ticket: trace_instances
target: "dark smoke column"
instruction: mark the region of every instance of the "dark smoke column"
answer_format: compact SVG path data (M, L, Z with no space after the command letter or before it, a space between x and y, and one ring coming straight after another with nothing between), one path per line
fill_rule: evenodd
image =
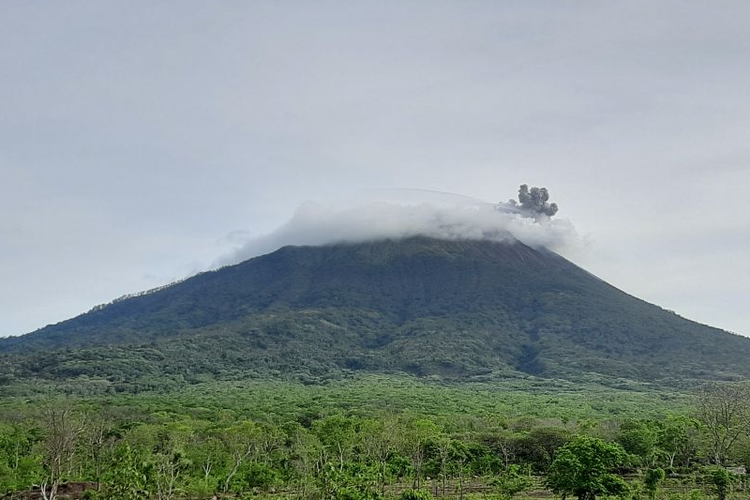
M544 187L532 187L530 190L527 184L522 184L519 189L518 199L518 203L514 200L510 200L509 204L517 207L531 216L536 217L543 215L550 217L556 215L559 206L555 203L548 203L549 197L549 191Z

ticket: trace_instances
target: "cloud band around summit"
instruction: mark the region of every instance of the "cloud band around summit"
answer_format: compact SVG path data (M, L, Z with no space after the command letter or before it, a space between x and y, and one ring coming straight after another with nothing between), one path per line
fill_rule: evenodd
M496 241L510 241L516 239L531 246L561 249L579 240L575 229L570 221L531 214L510 204L493 204L459 195L412 190L391 190L346 200L328 201L308 201L299 206L289 221L270 233L259 237L249 238L234 251L220 259L215 265L229 265L270 252L287 245L321 245L423 236L445 239L482 239Z

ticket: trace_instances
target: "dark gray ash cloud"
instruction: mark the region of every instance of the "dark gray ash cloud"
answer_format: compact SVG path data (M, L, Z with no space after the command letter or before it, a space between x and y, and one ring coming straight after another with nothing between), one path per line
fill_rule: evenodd
M519 189L518 199L521 209L535 215L544 215L550 217L555 215L558 211L558 207L556 203L549 203L549 194L547 188L532 187L530 190L527 184L522 184Z

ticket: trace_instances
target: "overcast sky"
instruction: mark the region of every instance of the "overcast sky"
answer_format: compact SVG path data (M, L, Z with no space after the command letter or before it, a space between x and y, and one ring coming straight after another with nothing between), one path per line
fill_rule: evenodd
M561 208L558 217L572 222L585 244L567 252L569 258L621 289L698 321L750 336L750 214L747 208L750 172L750 4L746 1L435 1L55 1L4 0L0 6L0 335L17 335L75 315L125 293L150 288L204 269L250 237L268 233L286 222L306 199L323 200L366 189L410 187L455 192L491 202L513 198L520 183L547 186Z

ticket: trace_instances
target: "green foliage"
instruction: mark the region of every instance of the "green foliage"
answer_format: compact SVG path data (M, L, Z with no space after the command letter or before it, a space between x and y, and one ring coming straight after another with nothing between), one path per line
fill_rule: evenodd
M619 434L617 440L626 452L635 457L636 457L638 464L652 464L657 454L657 444L659 432L658 426L654 421L640 420L630 420L625 422L621 425Z
M40 482L43 464L50 463L49 447L53 424L39 408L66 407L84 429L70 435L75 453L67 457L65 478L88 486L88 496L104 499L182 500L217 497L258 498L319 498L372 500L387 498L428 477L441 496L462 495L480 484L491 498L510 499L543 483L558 494L591 500L595 497L627 493L619 474L634 471L627 452L615 440L638 444L643 440L622 441L623 434L656 429L654 464L641 470L641 481L632 481L631 498L682 498L692 489L710 486L729 499L729 477L724 469L708 470L703 478L687 467L675 471L679 474L665 479L663 468L669 466L670 457L661 451L676 441L686 462L704 462L711 452L708 430L679 415L657 418L616 418L605 410L578 420L546 394L534 396L510 392L484 393L481 399L464 390L465 411L450 411L450 400L461 401L458 389L436 384L434 396L442 395L443 413L434 412L432 405L419 408L426 385L411 385L399 377L386 379L392 386L403 384L416 412L386 412L358 406L365 397L388 398L391 387L355 383L347 393L336 384L284 395L296 404L281 403L283 383L251 386L260 393L246 400L247 386L240 384L220 397L215 393L202 399L193 393L183 397L146 395L64 400L7 399L0 402L0 479L6 492L25 490ZM535 408L542 416L499 414L472 405L490 394L500 394L508 401L519 401L521 409L547 404L552 408ZM738 464L750 440L744 437L728 460ZM615 392L610 392L610 405L620 404ZM554 419L545 415L554 409L564 418ZM655 405L667 401L657 396Z
M43 473L41 461L35 446L42 438L36 429L21 425L8 425L0 422L0 495L26 488L40 481Z
M597 495L620 495L627 491L628 487L622 478L612 471L627 464L627 454L618 444L606 442L600 439L588 436L578 436L559 450L546 479L546 484L554 493L562 495L574 495L580 500L594 500Z
M682 464L687 464L691 455L695 454L695 443L698 441L694 438L699 434L699 423L695 419L682 415L670 415L662 424L658 430L657 445L660 454L667 459L665 464L670 468L674 466L676 462Z
M321 247L290 247L240 264L205 273L157 291L121 300L19 338L0 339L0 388L3 394L23 394L53 386L58 393L113 394L172 390L211 382L261 379L293 380L312 385L347 378L356 373L396 373L453 380L495 380L539 376L586 383L601 382L627 389L634 382L661 382L663 387L684 386L699 380L750 377L750 341L690 321L636 299L612 287L550 251L533 249L520 243L508 244L484 241L446 241L423 238Z
M712 485L719 500L726 500L727 497L730 491L733 480L731 473L722 467L713 467L707 471L706 476L707 482Z
M379 500L383 497L377 492L369 489L363 491L358 489L350 488L343 488L338 490L333 497L334 500Z
M236 483L237 489L241 491L245 491L251 489L255 489L268 490L272 487L281 483L281 474L275 469L268 464L262 463L253 463L245 467L238 476Z
M750 383L745 382L741 383L714 383L705 385L699 397L698 406L699 419L706 428L710 437L711 457L714 464L723 465L740 438L750 432Z
M535 427L518 438L514 440L514 445L515 453L526 462L531 464L534 469L539 472L546 472L550 466L555 457L556 451L570 439L570 431L557 427Z
M528 470L523 470L519 465L513 464L500 473L493 481L501 498L506 500L510 500L517 494L527 490L533 485L533 480Z
M141 455L127 444L118 446L108 467L105 476L105 498L109 500L145 500L149 499L154 488L154 467L143 459Z
M423 490L408 489L403 491L399 496L399 500L432 500L433 496L427 491Z
M338 468L334 463L325 463L317 478L323 491L327 497L343 500L375 500L380 498L382 494L378 491L375 470L362 464L350 463Z
M659 487L664 480L666 475L664 470L660 468L649 468L643 474L643 482L644 488L652 500L656 498Z
M703 500L704 496L702 490L694 489L696 490L691 490L688 495L688 500Z

